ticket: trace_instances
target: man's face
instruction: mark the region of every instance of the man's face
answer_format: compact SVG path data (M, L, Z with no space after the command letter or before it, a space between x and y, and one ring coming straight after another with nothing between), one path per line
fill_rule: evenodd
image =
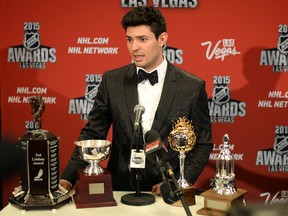
M166 43L167 39L167 33L162 33L157 40L154 34L151 30L149 26L145 25L139 25L141 26L129 27L126 30L127 47L129 51L136 66L141 67L149 72L153 69L160 65L163 60L162 51L162 46Z

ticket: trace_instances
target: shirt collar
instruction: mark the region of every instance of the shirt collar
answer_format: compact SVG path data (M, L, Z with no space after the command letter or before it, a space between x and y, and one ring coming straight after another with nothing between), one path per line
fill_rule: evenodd
M151 71L157 70L158 76L158 80L159 82L163 82L164 79L166 74L167 69L167 65L168 65L167 61L164 55L163 56L163 60L161 64L159 66L152 70ZM136 65L137 70L137 74L138 74L138 70L141 69L145 71L147 71L140 67L138 67Z

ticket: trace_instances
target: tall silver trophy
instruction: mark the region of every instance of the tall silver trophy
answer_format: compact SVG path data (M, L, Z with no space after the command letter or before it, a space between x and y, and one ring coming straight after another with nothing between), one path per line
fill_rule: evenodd
M71 197L69 193L61 189L59 185L60 174L59 153L59 138L49 131L41 129L42 123L42 115L45 109L45 105L41 96L33 96L29 98L29 102L32 108L32 114L33 114L35 129L26 132L19 140L18 145L20 149L22 162L20 172L21 182L20 186L15 188L13 195L9 200L11 203L15 204L24 209L29 209L56 208L70 201Z
M192 125L192 121L189 120L185 117L181 117L177 119L177 120L173 125L173 129L170 133L168 138L170 145L171 148L175 151L179 152L180 173L180 177L178 180L178 185L181 190L182 190L185 197L188 205L192 205L196 204L195 197L195 192L192 183L187 182L184 175L185 163L186 154L193 149L193 148L196 143L196 136L194 132L194 129ZM175 205L181 205L181 203L176 201Z
M227 133L223 137L223 144L219 154L216 160L216 173L213 180L213 184L214 184L212 188L202 193L201 195L204 196L204 208L197 211L197 214L206 215L226 215L233 205L244 205L244 196L247 192L245 189L236 188L235 183L235 164L233 155L229 148L229 137Z
M236 193L235 180L235 175L234 170L235 172L234 163L234 159L228 145L229 137L226 133L223 137L223 146L220 152L216 161L216 173L214 179L214 186L212 190L217 193L223 195L221 194L230 195Z
M117 205L116 201L114 200L112 186L111 176L108 170L101 167L100 162L101 162L108 158L111 152L111 142L106 140L84 140L75 142L77 150L79 156L82 160L87 162L89 164L82 170L78 170L78 180L76 184L76 188L74 198L75 203L77 208L101 207L104 206L113 206Z

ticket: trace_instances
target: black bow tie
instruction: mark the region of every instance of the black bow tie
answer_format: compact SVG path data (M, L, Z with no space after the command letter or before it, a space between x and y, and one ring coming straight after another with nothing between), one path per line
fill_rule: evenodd
M158 77L157 70L154 71L150 73L148 73L141 69L139 69L138 72L137 79L138 83L139 83L146 79L150 79L149 80L152 86L156 83L158 83Z

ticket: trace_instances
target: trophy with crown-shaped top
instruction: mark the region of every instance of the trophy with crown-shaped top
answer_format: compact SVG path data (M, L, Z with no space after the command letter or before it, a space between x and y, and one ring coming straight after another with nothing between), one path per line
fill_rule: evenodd
M193 184L189 182L185 179L184 173L184 169L186 154L193 149L196 143L196 136L192 122L185 117L179 117L175 123L174 121L173 129L170 133L168 138L170 145L171 148L175 151L179 153L180 175L180 176L177 183L179 187L182 191L184 195L188 205L195 205L196 203L195 194L195 190ZM179 200L172 205L178 206L182 206L182 204Z

